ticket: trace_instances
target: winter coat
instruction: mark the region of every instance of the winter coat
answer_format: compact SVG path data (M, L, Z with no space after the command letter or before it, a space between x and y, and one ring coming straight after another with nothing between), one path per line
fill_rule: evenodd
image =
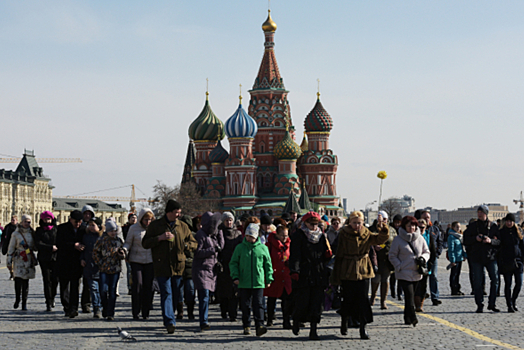
M233 280L231 277L229 265L230 261L235 249L242 241L242 233L234 227L232 228L227 228L221 224L219 227L223 234L225 245L224 243L224 248L218 256L219 261L223 267L223 271L218 274L217 279L217 293L219 298L232 298L234 294L234 287Z
M75 248L75 243L81 243L85 230L84 228L80 228L75 231L74 227L69 221L58 226L57 231L57 238L56 243L58 249L57 254L58 275L62 278L72 279L73 278L81 278L83 270L80 261L81 252Z
M381 228L377 234L373 233L365 227L358 231L353 230L350 225L346 225L339 231L338 244L333 271L331 275L331 283L334 285L340 285L342 280L348 280L355 281L372 278L375 276L372 263L369 257L370 246L384 244L389 239L389 227L386 225Z
M477 220L469 225L468 226L464 233L464 243L468 256L468 260L475 263L486 263L490 261L496 260L497 249L500 244L500 240L496 238L498 235L498 228L496 224L488 220L484 221ZM487 236L491 239L491 243L478 242L476 238L479 234Z
M335 240L338 236L338 234L339 232L332 227L334 226L330 226L328 230L326 231L326 235L329 242L330 246L333 246L333 244Z
M329 248L327 238L323 234L317 243L313 243L308 240L305 232L301 229L297 229L295 233L291 235L290 254L289 262L290 274L299 274L299 280L292 283L293 288L301 288L317 286L328 287L328 273L326 265L330 258L326 256L326 252Z
M202 227L197 233L195 238L197 242L197 248L195 252L192 269L192 277L195 288L195 290L204 289L214 292L216 287L217 270L215 266L217 263L217 258L218 252L224 248L224 240L222 231L218 229L221 217L221 213L215 213L207 212L202 217Z
M265 289L264 294L266 296L276 298L280 298L285 290L288 295L291 295L292 285L289 266L290 248L291 241L289 236L284 243L277 239L275 234L271 234L268 238L267 246L270 254L272 267L273 267L273 276L274 280L270 287Z
M444 245L443 240L443 235L441 231L438 226L434 225L430 222L428 225L427 230L432 236L434 240L435 246L436 258L438 258L441 254L443 250Z
M87 262L83 269L83 275L87 277L95 280L99 279L99 268L95 261L93 257L93 251L96 244L100 237L99 232L92 232L87 229L84 233L82 239L82 243L85 247L80 256L80 260Z
M113 238L106 233L104 233L97 241L94 247L92 255L94 262L98 265L100 273L111 274L121 273L121 261L125 257L119 254L118 255L118 250L123 247L124 244L121 238L117 236Z
M448 254L448 258L451 263L456 263L466 260L466 254L463 245L460 238L456 237L458 235L462 236L462 234L450 229L448 236L447 242L448 248L447 252Z
M249 242L244 238L241 244L237 245L234 252L229 265L231 273L231 278L234 280L239 280L238 288L249 289L260 289L273 282L273 270L269 253L267 247L261 243L259 238L254 244Z
M185 266L185 261L186 257L184 253L186 246L191 248L196 247L196 242L188 226L184 223L177 219L172 227L169 223L165 215L161 218L153 221L148 227L142 241L142 248L151 250L154 267L155 277L163 277L182 276ZM175 236L172 242L167 240L163 241L158 241L158 237L166 232L170 232Z
M146 229L142 226L141 222L146 213L153 212L149 209L144 209L140 211L137 222L128 228L127 234L125 234L125 229L123 230L125 238L125 242L124 247L128 256L129 263L130 262L142 264L148 264L153 262L153 259L151 249L144 249L142 245L142 240L146 233Z
M430 230L426 229L424 233L422 235L425 240L430 252L430 257L428 261L425 262L427 262L428 274L431 275L438 255L437 252L435 237L436 236L432 235Z
M194 257L194 250L196 249L196 245L193 246L195 247L189 247L187 244L186 247L184 251L184 253L186 257L185 264L185 268L183 274L183 279L186 280L188 279L192 279L192 268ZM196 234L195 232L191 232L192 235L196 243L196 239L194 238Z
M28 279L34 279L35 277L36 256L34 255L35 245L32 232L33 228L24 229L20 224L12 234L9 244L7 255L7 265L12 267L13 271L13 275L15 278Z
M36 230L35 235L36 240L35 244L38 249L38 262L47 262L56 261L57 257L57 251L53 252L53 246L56 246L57 232L56 219L53 219L51 224L53 227L49 230L45 230L42 221L39 226Z
M498 257L498 265L500 273L516 272L521 273L523 272L524 252L524 244L523 239L519 238L518 232L521 230L516 224L511 228L509 228L504 225L499 231L499 238L501 243L500 245ZM515 270L515 262L519 266Z
M2 246L2 253L3 255L7 255L9 245L12 234L16 229L17 227L18 226L11 223L9 223L9 224L5 226L3 231L2 232L2 240L1 238Z
M419 229L414 233L407 233L401 226L398 236L394 238L389 253L389 260L395 268L395 275L397 280L404 280L413 282L421 280L423 276L418 273L418 266L415 259L421 255L427 262L430 258L430 252L426 242L420 233ZM410 246L407 242L410 242L415 251Z

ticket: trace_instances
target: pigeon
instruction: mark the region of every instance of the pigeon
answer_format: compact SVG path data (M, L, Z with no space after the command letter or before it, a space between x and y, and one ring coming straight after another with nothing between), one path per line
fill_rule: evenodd
M117 327L118 333L120 337L121 337L124 342L135 342L138 340L132 336L127 332L123 330L119 327Z

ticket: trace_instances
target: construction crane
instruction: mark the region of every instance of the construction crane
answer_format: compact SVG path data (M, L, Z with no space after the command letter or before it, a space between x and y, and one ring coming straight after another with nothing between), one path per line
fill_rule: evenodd
M520 194L520 199L512 201L516 204L520 204L519 207L519 223L523 223L522 222L524 218L524 200L523 191L521 191Z
M82 163L82 160L79 158L35 158L38 163ZM17 157L13 157L11 158L0 158L0 163L19 163L22 159L23 158Z

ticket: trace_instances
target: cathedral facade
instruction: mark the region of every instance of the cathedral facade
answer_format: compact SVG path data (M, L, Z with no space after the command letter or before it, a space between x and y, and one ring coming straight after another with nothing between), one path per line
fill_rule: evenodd
M305 134L301 146L296 143L288 96L275 56L275 34L277 27L269 11L267 19L262 26L264 34L264 54L250 94L250 100L244 110L241 95L238 108L224 124L211 110L208 92L203 110L190 126L188 132L190 139L182 183L193 182L199 187L206 198L220 199L223 210L234 210L241 213L245 212L255 215L265 212L276 216L290 208L298 208L303 211L313 209L329 216L338 216L344 213L336 189L336 177L338 158L329 147L329 138L333 125L332 119L321 104L319 92L313 108L304 120ZM230 146L229 153L220 142L227 136Z

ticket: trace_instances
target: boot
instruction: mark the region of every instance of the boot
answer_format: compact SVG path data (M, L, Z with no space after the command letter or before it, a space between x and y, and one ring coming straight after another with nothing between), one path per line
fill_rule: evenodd
M20 278L16 278L14 279L15 285L15 298L14 309L18 309L20 303L22 290L22 285L21 280Z
M381 305L381 309L384 310L388 309L388 308L386 304L386 300L388 292L389 287L389 283L385 282L387 283L382 283L380 287L380 293Z
M27 310L28 289L28 280L23 281L25 282L22 286L22 310L25 311Z
M371 289L372 291L370 301L370 305L373 306L374 304L378 289L379 285L379 283L373 283L372 281L371 285Z
M415 296L414 299L416 312L424 312L423 307L424 299L418 296Z
M360 328L360 338L364 340L370 339L370 338L366 329L366 325L365 323L361 323Z
M183 302L179 302L177 305L177 314L176 319L179 320L183 319L183 306L184 306Z
M317 323L311 322L310 327L309 340L320 340L320 338L317 333Z
M348 333L348 317L346 316L342 316L341 323L340 331L342 335L347 335Z
M298 336L300 331L300 322L297 320L293 320L293 322L292 331L294 335Z
M194 314L194 309L195 303L193 302L191 302L187 304L187 315L189 320L193 320L195 319Z

